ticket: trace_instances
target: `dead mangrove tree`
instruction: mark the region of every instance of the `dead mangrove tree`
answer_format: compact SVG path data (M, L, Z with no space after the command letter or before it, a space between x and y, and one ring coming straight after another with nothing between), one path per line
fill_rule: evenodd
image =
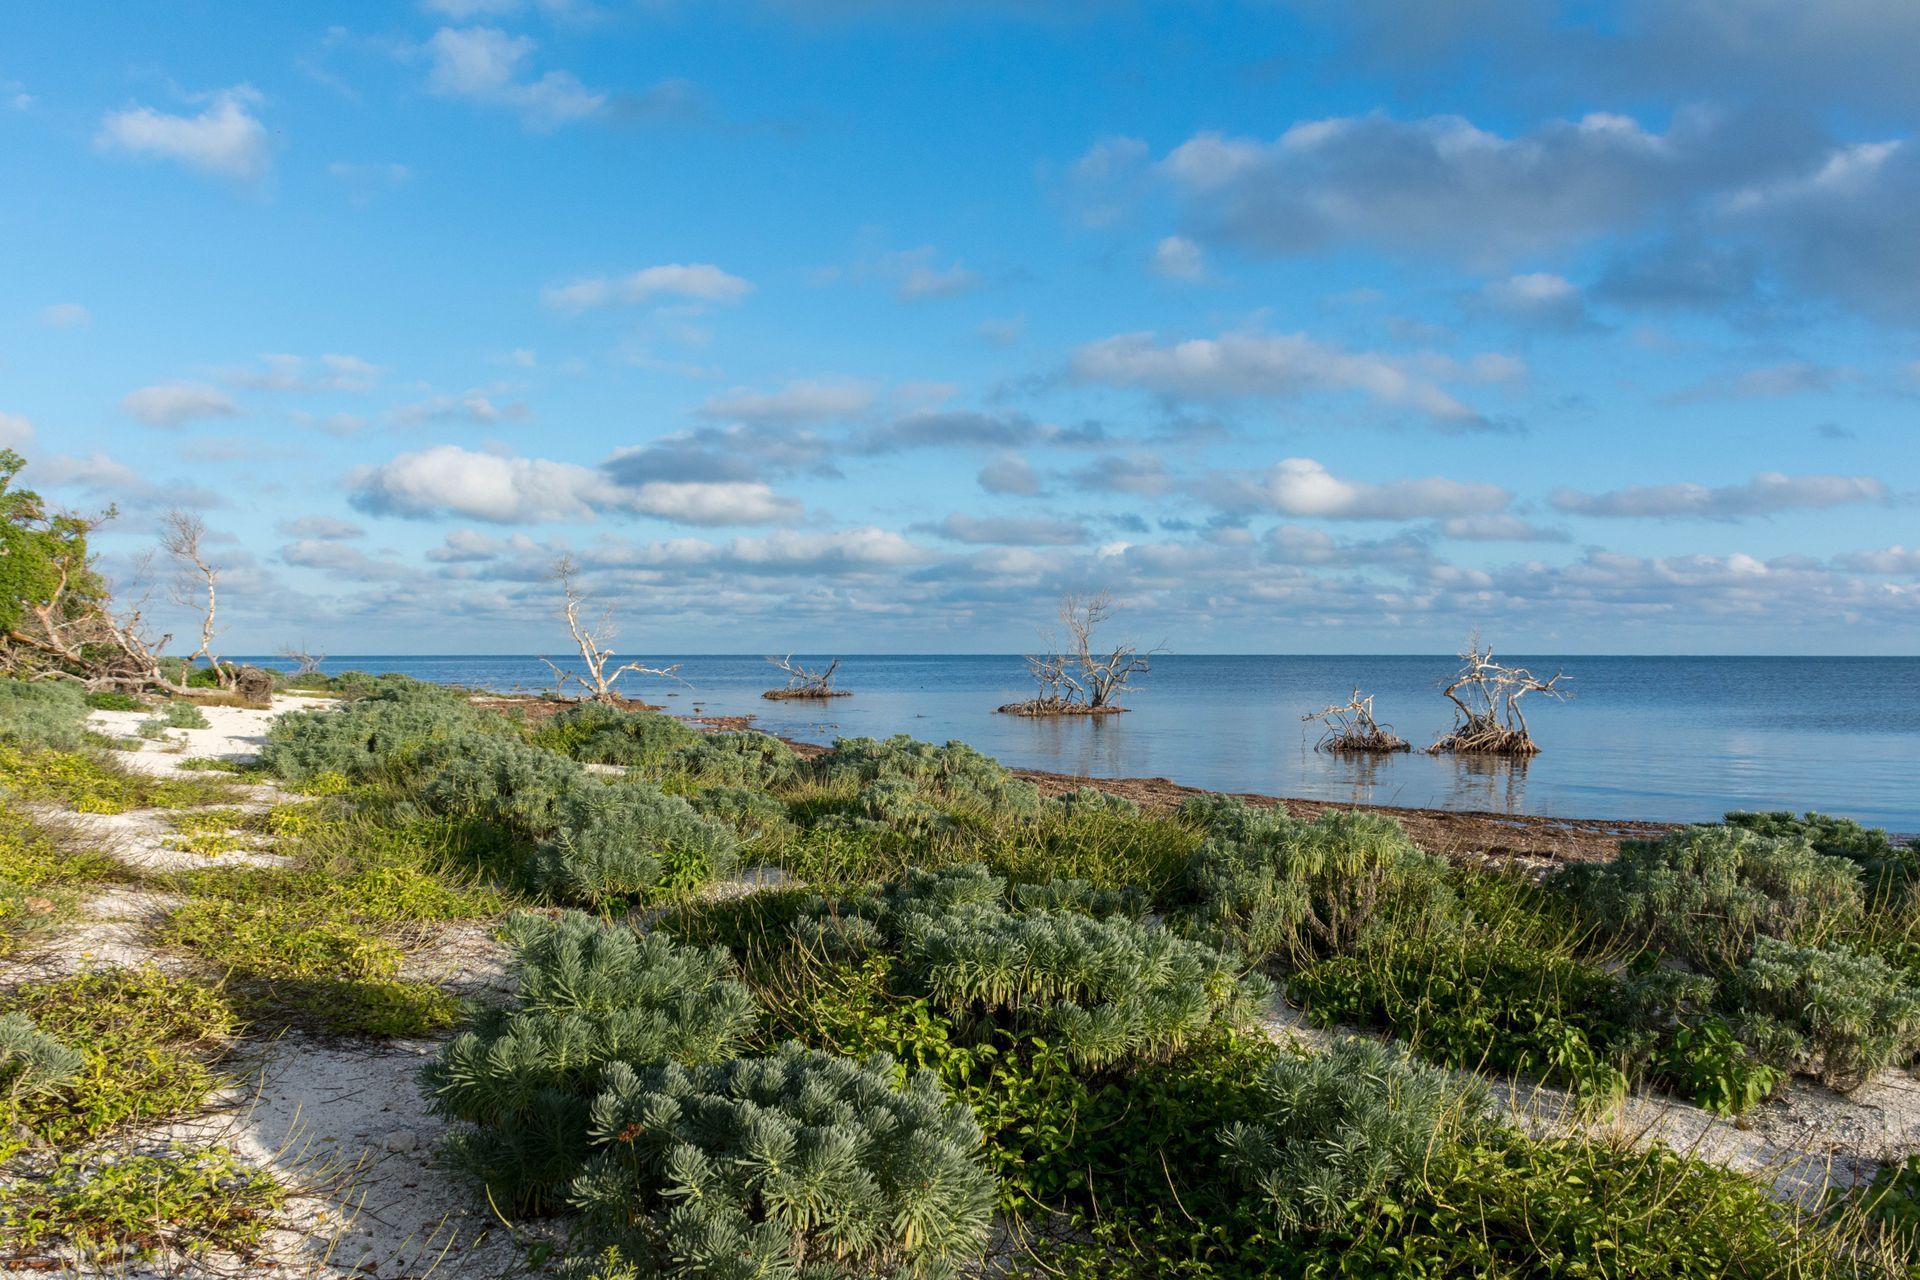
M765 660L787 674L787 684L782 688L764 691L762 697L773 700L821 699L850 696L852 691L833 688L831 683L839 663L839 658L833 658L825 668L810 668L794 662L792 654L782 658L769 657Z
M1024 656L1039 691L1036 697L998 707L1000 713L1028 716L1099 715L1126 711L1116 701L1135 676L1149 672L1151 655L1159 650L1142 651L1136 643L1124 642L1109 650L1097 649L1093 632L1111 617L1110 595L1104 592L1092 594L1070 594L1063 598L1059 612L1060 631L1042 630L1043 651Z
M620 679L628 674L658 677L684 683L677 675L679 666L651 667L632 661L609 667L616 654L611 645L619 633L611 604L600 609L597 618L590 621L587 615L593 611L594 603L579 582L579 569L569 554L555 561L548 574L561 590L560 614L567 624L585 669L584 673L565 668L545 657L540 659L555 674L555 695L563 695L569 681L581 687L585 699L619 704L625 701L616 688Z
M1477 634L1461 654L1462 666L1442 692L1455 707L1455 724L1427 750L1431 753L1474 754L1524 757L1539 753L1520 705L1525 696L1536 693L1562 702L1572 695L1559 684L1568 678L1563 671L1543 680L1526 668L1497 663L1490 645L1482 647Z
M1373 714L1374 695L1364 695L1356 686L1347 704L1333 704L1319 711L1302 716L1304 722L1320 721L1325 728L1315 747L1318 751L1340 754L1387 754L1410 751L1410 743L1393 732L1392 726L1380 723Z

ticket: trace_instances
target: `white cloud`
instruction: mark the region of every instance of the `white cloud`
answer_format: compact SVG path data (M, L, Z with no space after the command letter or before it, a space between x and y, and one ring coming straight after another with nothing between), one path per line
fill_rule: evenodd
M1835 558L1835 566L1843 570L1881 575L1920 576L1920 547L1909 548L1901 544L1895 544L1885 548L1848 553Z
M1501 511L1511 500L1511 493L1494 484L1459 481L1438 476L1378 483L1351 481L1333 475L1322 463L1306 458L1288 458L1260 472L1217 472L1195 487L1199 495L1223 509L1238 512L1270 511L1299 518L1400 520L1483 514Z
M1516 516L1503 514L1487 514L1446 518L1438 523L1437 530L1442 537L1466 541L1493 542L1511 541L1526 542L1564 542L1570 540L1570 532L1561 528L1538 525Z
M491 393L475 390L456 396L437 396L401 407L396 413L396 420L409 426L440 422L454 422L485 426L492 426L521 423L531 420L533 410L522 400L497 400Z
M25 416L0 411L0 448L22 450L31 447L34 442L35 434L32 424Z
M1563 488L1550 495L1554 508L1572 514L1612 518L1697 518L1727 520L1789 511L1886 502L1890 496L1886 483L1868 476L1792 475L1772 472L1758 474L1746 483L1713 488L1693 483L1633 486L1593 495Z
M842 379L803 379L789 382L778 390L766 392L736 388L708 399L697 411L704 417L753 423L812 422L847 418L859 415L872 406L876 389L871 382Z
M39 314L40 323L49 328L60 329L86 328L91 323L91 314L88 308L79 303L59 303L42 308Z
M447 513L498 523L529 523L590 519L601 513L627 512L685 524L722 525L773 523L799 516L800 505L755 482L648 481L624 486L604 470L558 461L475 452L453 445L438 445L400 455L378 466L356 468L347 478L355 507L377 514L426 517Z
M308 394L326 391L345 392L365 392L376 388L382 369L356 355L326 354L312 360L293 354L269 353L259 356L255 367L232 370L222 375L225 381L248 389Z
M978 274L956 261L945 267L937 267L927 263L916 263L907 268L901 278L898 291L901 298L911 300L915 299L951 297L970 291L979 285L981 279Z
M608 105L607 95L587 89L576 77L566 71L550 71L536 79L523 78L521 66L538 46L529 36L511 36L495 27L440 28L425 46L429 58L428 89L433 93L510 107L519 112L529 128L548 129L601 114Z
M209 105L196 116L170 115L142 105L105 116L94 140L99 148L177 161L201 172L244 180L262 178L270 166L270 140L265 126L248 111L261 100L256 92L244 85L212 95Z
M1025 458L1010 454L995 459L978 471L977 480L982 489L990 493L1006 495L1032 495L1040 492L1042 485L1039 475Z
M1170 235L1157 242L1152 256L1151 265L1155 274L1167 279L1185 282L1197 282L1206 279L1208 273L1203 249L1191 239L1177 235Z
M613 304L640 304L668 296L710 302L735 302L754 291L754 284L708 263L674 264L646 267L621 278L591 277L543 290L542 299L551 308L576 313Z
M1083 544L1089 540L1088 530L1080 521L1039 516L979 517L953 512L936 525L930 526L931 531L951 541L972 544L1027 546L1062 546Z
M1080 379L1196 398L1252 396L1296 397L1313 391L1354 390L1382 405L1418 411L1447 426L1484 426L1484 417L1437 384L1436 377L1456 381L1506 380L1525 367L1511 357L1487 354L1464 363L1441 357L1400 357L1374 352L1351 352L1302 334L1226 333L1217 338L1162 342L1155 334L1144 332L1118 335L1082 346L1073 357L1070 371Z
M678 523L715 526L776 523L798 518L802 510L799 503L776 494L763 482L648 481L621 495L618 505L625 509Z
M1592 327L1593 322L1579 288L1564 277L1549 272L1533 272L1515 275L1488 283L1480 289L1479 300L1487 308L1517 321L1545 327L1571 330Z
M1600 113L1548 123L1525 135L1503 136L1451 115L1406 122L1379 115L1298 122L1272 141L1200 132L1173 150L1158 168L1185 200L1195 231L1270 253L1301 253L1359 241L1395 250L1444 253L1474 261L1495 261L1565 245L1626 224L1706 189L1723 172L1699 161L1712 124L1704 114L1682 112L1666 133L1652 133L1630 118Z
M177 427L196 420L237 416L240 410L225 391L205 383L173 382L138 389L123 398L122 407L146 425L160 427Z
M35 461L29 468L29 478L33 483L50 487L70 487L98 491L142 489L144 481L134 469L98 451L84 458L56 455Z

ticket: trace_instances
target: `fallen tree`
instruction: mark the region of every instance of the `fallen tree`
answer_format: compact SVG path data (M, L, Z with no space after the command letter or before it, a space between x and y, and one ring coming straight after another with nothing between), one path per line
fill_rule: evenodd
M1302 716L1304 722L1320 721L1326 728L1314 747L1318 751L1340 754L1387 754L1410 751L1410 743L1393 732L1392 726L1379 723L1373 715L1373 694L1363 695L1356 686L1347 704L1333 704L1319 711Z
M145 616L148 597L143 590L120 601L98 568L88 540L118 513L112 507L91 517L50 508L36 491L14 486L26 459L12 450L0 450L0 675L28 681L70 680L90 691L158 692L186 699L226 693L186 684L191 661L179 662L177 680L170 672L178 660L162 659L171 634L155 634ZM208 594L201 620L202 652L211 657L218 572L198 554L204 524L187 512L170 513L161 546L184 566L195 565ZM150 554L135 561L134 583L145 582L151 563ZM215 663L223 681L231 686L234 669Z
M999 706L999 713L1026 716L1101 715L1127 711L1115 701L1128 687L1132 677L1148 672L1152 651L1142 652L1136 644L1127 641L1106 652L1095 650L1093 631L1112 616L1109 594L1102 592L1090 595L1070 594L1063 598L1058 616L1067 638L1063 646L1053 632L1042 631L1043 652L1024 656L1039 691L1035 698Z
M1563 671L1543 680L1527 669L1496 663L1491 646L1482 647L1476 634L1460 656L1464 665L1442 692L1455 706L1455 724L1428 749L1429 754L1481 754L1525 757L1539 752L1519 703L1524 697L1535 692L1562 702L1571 696L1559 683L1568 678Z
M851 691L832 687L831 682L839 663L837 656L823 669L809 668L795 663L790 653L784 658L767 657L767 661L787 674L787 684L783 688L764 691L762 697L772 700L820 699L851 696Z

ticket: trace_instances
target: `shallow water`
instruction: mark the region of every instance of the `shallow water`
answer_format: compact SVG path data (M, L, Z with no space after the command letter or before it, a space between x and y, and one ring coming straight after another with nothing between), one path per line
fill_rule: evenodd
M1456 663L1450 656L1159 656L1117 716L1043 720L997 715L996 706L1032 694L1017 656L846 656L835 679L855 695L826 702L773 702L758 696L784 679L759 656L675 657L690 688L649 680L626 690L681 713L754 715L763 730L806 741L903 732L935 742L957 737L1013 765L1095 777L1165 776L1187 785L1337 801L1588 817L1686 821L1713 818L1732 808L1814 808L1903 832L1920 831L1920 792L1915 783L1920 744L1920 658L1580 657L1502 656L1545 674L1564 666L1575 697L1563 705L1531 698L1526 705L1542 754L1525 763L1409 754L1353 761L1312 750L1319 731L1299 716L1344 697L1356 683L1376 695L1376 713L1419 748L1448 726L1450 706L1438 691ZM544 688L552 681L533 656L360 656L329 658L325 670L398 671L423 679L503 690Z

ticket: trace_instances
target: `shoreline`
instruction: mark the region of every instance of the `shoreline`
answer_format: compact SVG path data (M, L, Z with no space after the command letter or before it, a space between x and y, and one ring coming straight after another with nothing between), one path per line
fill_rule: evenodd
M1360 810L1397 818L1420 847L1451 858L1466 856L1533 862L1599 861L1613 857L1623 839L1654 839L1689 824L1646 820L1570 817L1339 802L1194 787L1163 776L1107 778L1007 766L1017 778L1034 783L1048 798L1086 786L1131 800L1145 808L1168 809L1195 795L1228 795L1259 807L1281 806L1292 816L1309 819L1332 810ZM659 711L708 732L761 732L753 716L680 714L653 704L630 700L625 706ZM487 693L473 695L474 704L496 710L542 708L536 719L543 719L571 705L537 695L516 697ZM832 747L769 733L806 759L828 754Z

